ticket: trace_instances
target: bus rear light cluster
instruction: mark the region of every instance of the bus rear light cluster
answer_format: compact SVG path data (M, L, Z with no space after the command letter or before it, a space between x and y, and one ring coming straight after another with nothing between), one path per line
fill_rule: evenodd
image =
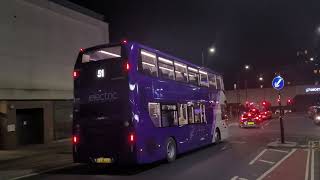
M130 64L127 62L125 62L123 66L125 72L128 72L130 69Z
M134 143L135 141L135 135L132 133L130 133L129 136L129 141L130 143Z
M73 78L76 79L80 76L80 74L79 70L74 70L73 73Z
M79 137L75 135L72 137L72 140L73 144L78 144L79 142Z

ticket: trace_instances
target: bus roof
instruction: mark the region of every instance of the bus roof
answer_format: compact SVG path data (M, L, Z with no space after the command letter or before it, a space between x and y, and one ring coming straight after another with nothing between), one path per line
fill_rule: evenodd
M126 41L126 43L114 43L102 44L87 48L85 50L95 49L96 48L108 46L113 46L126 44L127 45L131 45L138 46L153 53L155 53L159 55L163 56L170 59L178 61L187 65L190 66L212 73L216 75L218 75L222 76L222 74L212 70L206 67L204 67L194 64L190 62L177 57L171 55L160 51L156 49L152 48L149 47L144 45L137 42L131 41Z

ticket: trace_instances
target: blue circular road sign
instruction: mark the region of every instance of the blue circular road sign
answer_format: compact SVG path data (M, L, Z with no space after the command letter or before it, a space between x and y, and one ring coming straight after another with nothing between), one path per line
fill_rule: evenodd
M284 86L284 79L280 76L276 76L272 81L272 85L274 89L279 90L281 90Z

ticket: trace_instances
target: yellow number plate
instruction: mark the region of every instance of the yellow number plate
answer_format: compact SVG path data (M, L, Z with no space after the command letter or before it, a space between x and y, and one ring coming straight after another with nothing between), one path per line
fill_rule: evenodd
M101 158L96 158L95 161L97 163L103 163L104 164L113 162L112 161L112 159L111 158L107 158L99 157Z
M254 122L248 122L248 125L254 125Z

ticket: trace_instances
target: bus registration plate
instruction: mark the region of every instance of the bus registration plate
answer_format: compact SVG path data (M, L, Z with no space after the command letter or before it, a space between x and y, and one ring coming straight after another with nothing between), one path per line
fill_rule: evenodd
M97 163L105 164L110 163L113 161L111 160L113 159L109 158L99 157L101 158L96 158L95 161Z

